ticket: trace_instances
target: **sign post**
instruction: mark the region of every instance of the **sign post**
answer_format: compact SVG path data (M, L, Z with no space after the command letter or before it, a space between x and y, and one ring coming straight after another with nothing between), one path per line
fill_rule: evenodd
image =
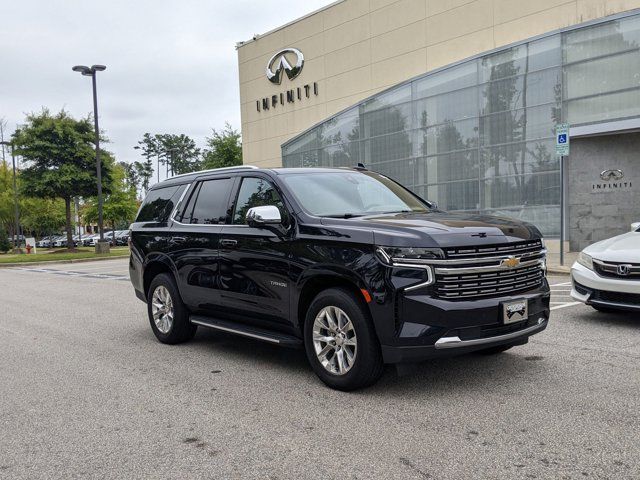
M560 193L561 193L560 204L560 265L564 266L564 253L565 231L565 161L565 156L569 156L570 152L570 125L566 123L556 125L556 155L560 156L560 172L561 178Z

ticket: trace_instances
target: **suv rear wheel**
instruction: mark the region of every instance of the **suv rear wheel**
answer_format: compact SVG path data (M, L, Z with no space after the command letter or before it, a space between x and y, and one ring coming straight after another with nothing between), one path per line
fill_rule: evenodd
M154 334L160 342L168 344L176 344L192 339L198 327L189 321L189 313L183 303L171 274L163 273L156 276L152 281L149 287L147 301L149 321Z
M304 340L307 357L316 374L328 386L335 389L346 391L364 387L375 383L382 374L383 364L379 344L373 326L363 305L347 290L337 288L323 291L314 299L307 312L304 328Z

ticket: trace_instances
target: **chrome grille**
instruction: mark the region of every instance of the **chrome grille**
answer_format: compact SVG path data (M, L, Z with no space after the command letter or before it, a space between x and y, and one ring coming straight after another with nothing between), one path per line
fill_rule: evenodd
M505 255L521 255L524 253L533 253L538 252L543 249L541 240L533 240L531 241L519 242L507 244L470 247L461 247L445 248L444 251L447 258L476 258L488 256Z
M471 248L462 248L448 249L447 255L451 260L438 261L434 266L435 278L434 292L437 297L448 299L487 298L523 292L537 288L543 284L545 275L544 267L545 251L540 241L534 241L505 245ZM502 261L515 258L521 263L510 269ZM466 261L460 258L466 255Z
M597 274L604 277L613 278L624 280L640 280L640 264L633 264L621 262L606 262L594 259L593 260L594 268ZM621 265L626 266L627 275L623 275L619 273L618 268Z

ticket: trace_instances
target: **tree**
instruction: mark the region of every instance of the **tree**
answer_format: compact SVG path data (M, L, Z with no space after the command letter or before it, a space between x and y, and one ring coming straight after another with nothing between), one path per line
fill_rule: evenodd
M97 188L95 161L94 126L88 117L77 121L64 110L53 116L46 108L41 113L28 115L24 124L12 136L17 155L22 155L28 166L21 171L22 192L27 195L39 198L52 199L61 198L65 204L66 229L69 248L73 249L72 234L71 209L72 198L76 196L88 197L96 194ZM109 192L113 160L108 151L102 151L102 166L103 192Z
M4 229L5 232L10 232L11 238L13 238L15 225L14 206L14 193L12 177L12 173L6 163L0 163L0 228Z
M65 226L66 219L65 214L65 203L60 199L47 199L32 197L22 197L20 206L21 216L20 221L24 231L32 232L39 237L43 235L55 233Z
M160 154L160 157L163 164L167 165L167 169L172 175L176 175L193 172L200 169L200 159L201 151L196 145L195 141L186 135L182 134L160 134L155 136Z
M148 190L149 182L153 175L153 167L152 158L156 158L158 163L158 181L159 179L159 175L160 153L158 140L149 133L144 133L142 140L138 141L138 146L134 147L142 151L142 155L145 159L144 166L144 170L139 170L139 172L143 172L146 174L147 170L151 172L149 176L145 190Z
M211 137L207 137L206 142L208 147L203 156L202 168L210 169L242 165L242 146L240 133L233 129L229 123L226 123L224 129L219 132L214 129Z
M7 122L4 118L0 118L0 142L4 142L5 140L5 134L7 126ZM3 144L5 143L0 143L1 154L2 158L2 162L6 167L6 152L7 146Z
M7 236L7 232L4 228L4 227L0 225L0 253L4 253L8 251L11 247L11 244Z
M126 181L130 187L137 191L138 185L140 183L140 179L137 171L134 164L123 161L119 161L118 164L120 166L124 169Z
M150 182L153 175L153 166L150 158L149 158L143 162L135 161L133 166L139 179L140 185L145 194L148 191Z
M118 164L113 167L111 192L103 198L103 219L112 227L113 242L115 246L115 235L116 225L122 222L128 224L132 222L137 211L138 207L136 196L136 189L128 183L125 167ZM97 199L91 198L86 204L83 215L86 222L92 222L96 221L98 216Z

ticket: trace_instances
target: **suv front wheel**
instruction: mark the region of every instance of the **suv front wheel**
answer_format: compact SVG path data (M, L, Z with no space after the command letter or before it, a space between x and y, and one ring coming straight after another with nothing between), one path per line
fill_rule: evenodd
M348 391L374 384L382 374L383 364L379 345L374 329L364 305L360 302L347 290L336 288L321 292L314 300L307 311L304 328L304 340L307 357L316 374L328 386L339 390Z

